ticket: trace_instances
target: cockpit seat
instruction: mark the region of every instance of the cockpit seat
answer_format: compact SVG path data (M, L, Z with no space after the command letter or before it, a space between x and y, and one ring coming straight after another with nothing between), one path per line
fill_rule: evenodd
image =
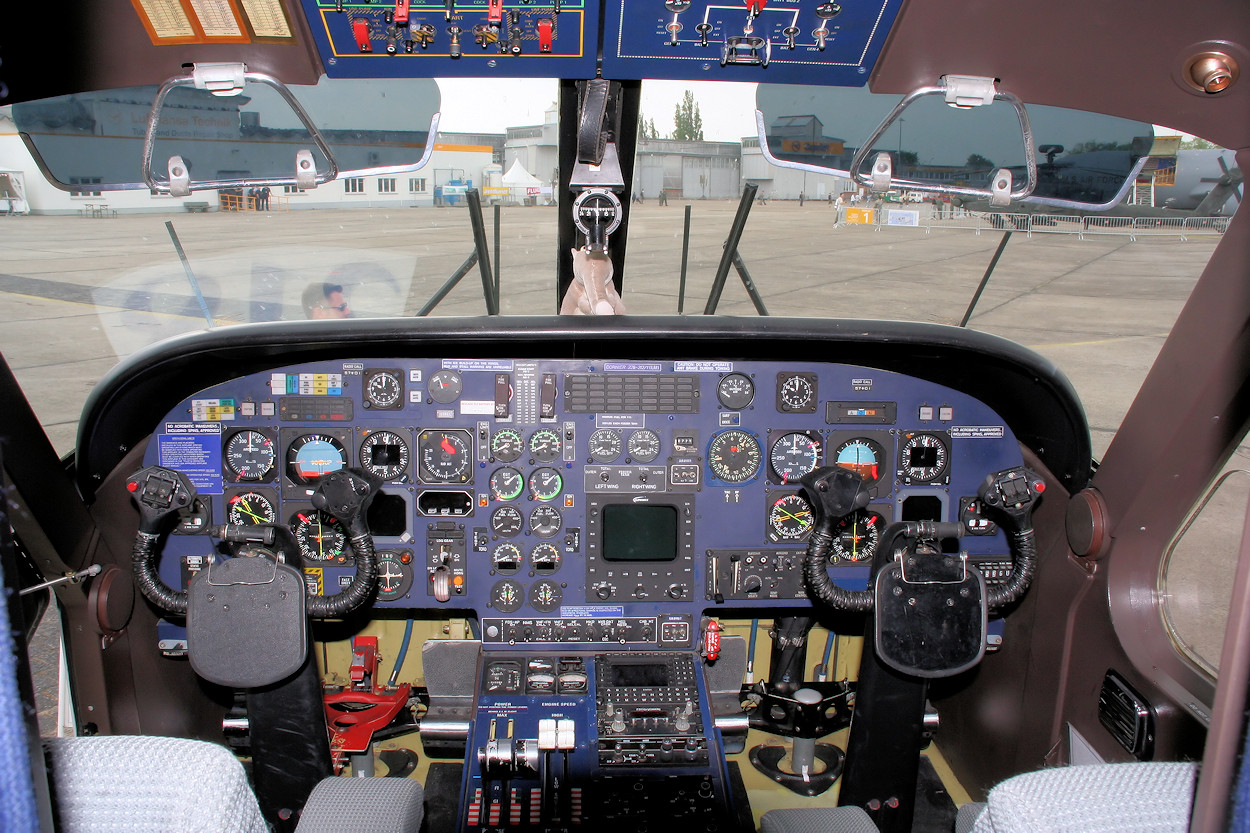
M227 748L208 742L176 738L141 736L100 736L96 737L52 739L45 742L53 807L60 833L170 833L270 833L242 765ZM299 821L296 833L418 833L423 817L423 792L419 782L401 778L331 778L324 779L313 789Z
M956 822L955 833L1168 833L1186 833L1189 828L1196 771L1196 763L1159 763L1085 765L1054 768L1027 773L1005 780L991 790L984 804L965 805ZM867 814L857 807L773 810L763 815L761 833L874 833L877 829Z
M1054 833L1077 831L1084 833L1121 833L1126 830L1147 833L1186 833L1189 828L1196 772L1195 763L1158 762L1084 765L1053 768L1027 773L1005 780L990 791L984 808L971 828L973 833Z
M185 833L267 833L268 829L241 764L228 749L208 742L176 738L141 736L101 736L93 737L50 739L45 742L54 810L62 833L110 833L121 830L131 833L165 833L176 830Z

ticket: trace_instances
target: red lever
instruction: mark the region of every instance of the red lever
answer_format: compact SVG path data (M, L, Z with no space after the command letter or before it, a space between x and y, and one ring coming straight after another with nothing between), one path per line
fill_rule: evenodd
M488 22L493 23L501 23L503 12L503 0L489 0L488 13Z
M537 21L537 27L540 53L548 53L552 52L553 44L554 24L550 18L543 18Z
M394 21L397 24L406 24L409 19L409 0L395 0Z
M746 4L749 12L753 15L757 15L761 12L765 5L765 0L746 0Z
M372 52L368 20L364 18L354 18L352 21L352 29L359 51L363 53L368 53Z

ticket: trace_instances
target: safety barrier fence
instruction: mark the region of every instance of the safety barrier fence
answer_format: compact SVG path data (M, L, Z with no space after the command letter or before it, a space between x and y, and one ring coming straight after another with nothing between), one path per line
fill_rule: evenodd
M839 223L850 226L863 225L879 228L883 226L918 228L929 232L935 229L969 230L975 233L1004 231L1023 232L1030 238L1035 234L1061 234L1074 235L1081 239L1098 236L1126 236L1133 240L1145 237L1172 237L1184 241L1190 237L1223 235L1228 226L1231 217L1130 217L1126 216L956 212L955 216L922 216L925 210L888 208L876 211L843 208L839 213Z

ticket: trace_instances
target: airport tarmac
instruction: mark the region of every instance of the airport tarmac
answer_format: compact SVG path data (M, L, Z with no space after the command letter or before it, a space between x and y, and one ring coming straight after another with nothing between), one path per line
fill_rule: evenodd
M0 347L59 453L71 451L80 408L93 385L122 358L158 338L205 327L204 306L217 327L248 320L302 317L298 294L312 281L344 282L356 314L414 315L472 252L472 237L465 207L154 215L0 217L0 297L6 324L0 331ZM1216 236L1096 236L1015 233L1011 236L968 326L1011 339L1039 352L1066 372L1087 408L1096 457L1103 453L1217 242ZM969 218L914 228L835 226L835 209L822 202L774 202L753 207L738 249L771 315L908 320L958 325L1004 234ZM677 314L679 306L684 204L675 200L667 206L633 205L624 277L624 301L630 313ZM501 309L504 314L545 314L555 312L555 207L505 207L499 212ZM697 201L692 204L684 314L702 314L738 203ZM438 306L435 315L485 314L481 279L473 269ZM717 313L744 316L757 312L732 269ZM56 725L45 694L56 689L54 661L40 663L44 732ZM201 308L175 252L166 223L172 223L204 299ZM255 305L247 297L257 286L271 288L279 304ZM44 621L34 652L49 649L50 621ZM489 207L484 216L493 259L493 212Z

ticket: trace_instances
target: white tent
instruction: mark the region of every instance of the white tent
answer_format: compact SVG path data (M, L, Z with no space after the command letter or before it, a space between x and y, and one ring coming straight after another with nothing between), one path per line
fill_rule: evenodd
M541 187L541 181L527 171L519 159L515 159L513 163L506 173L502 176L502 183L507 186L512 187Z
M0 214L24 214L29 212L29 205L26 200L23 173L15 170L0 170Z
M514 160L508 171L503 174L501 182L510 189L510 198L515 202L524 202L525 198L537 198L544 193L543 183L527 171L518 158Z

